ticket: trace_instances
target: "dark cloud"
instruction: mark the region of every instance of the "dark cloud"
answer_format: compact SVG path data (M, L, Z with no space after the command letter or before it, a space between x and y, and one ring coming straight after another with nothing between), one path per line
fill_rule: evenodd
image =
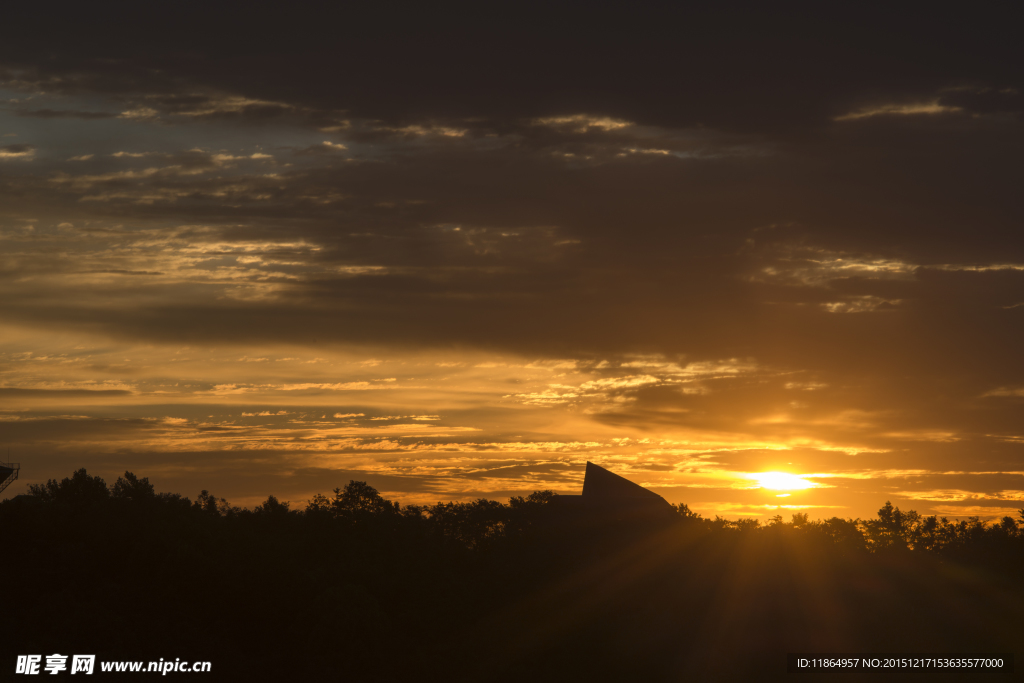
M71 110L38 109L36 110L17 110L19 116L44 119L76 119L93 120L117 117L117 113Z
M31 157L34 153L36 149L34 145L22 143L14 144L0 145L0 161L13 158L24 158Z
M674 127L700 124L717 128L779 130L822 123L862 105L933 96L943 87L1019 88L1021 49L1012 28L1020 16L1009 4L972 15L932 8L926 13L887 9L850 12L819 4L790 6L787 10L756 4L699 8L667 3L645 4L643 8L614 4L507 5L424 7L413 4L366 5L249 8L241 13L232 5L185 8L162 18L160 33L132 29L149 23L149 10L127 7L111 18L73 8L55 15L28 7L18 9L10 20L24 26L45 25L47 30L10 36L2 53L9 64L37 69L40 77L74 89L73 74L110 93L131 90L140 82L173 85L182 96L190 95L185 85L199 83L245 93L249 97L399 122L476 117L505 120L585 111Z

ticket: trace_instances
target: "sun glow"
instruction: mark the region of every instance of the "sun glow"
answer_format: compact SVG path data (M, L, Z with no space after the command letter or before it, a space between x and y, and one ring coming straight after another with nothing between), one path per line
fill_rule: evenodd
M757 482L763 488L782 491L797 490L812 488L817 485L804 479L801 476L782 472L765 472L747 475Z

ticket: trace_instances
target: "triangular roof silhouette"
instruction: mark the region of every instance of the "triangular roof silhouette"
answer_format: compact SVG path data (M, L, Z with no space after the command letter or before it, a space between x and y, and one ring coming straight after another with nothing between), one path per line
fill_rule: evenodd
M627 520L646 522L670 518L675 509L661 496L588 460L586 467L582 495L559 495L552 499L557 508L567 514L580 515L593 522L604 522Z
M586 465L583 493L584 498L593 502L603 501L614 502L632 502L669 505L661 496L627 479L589 461Z

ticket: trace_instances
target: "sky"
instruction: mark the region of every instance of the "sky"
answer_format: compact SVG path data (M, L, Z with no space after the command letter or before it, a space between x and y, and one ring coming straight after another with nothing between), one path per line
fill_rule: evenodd
M403 505L581 490L585 461L600 464L706 516L766 518L805 512L812 518L872 516L886 502L927 515L996 519L1024 508L1024 68L1012 5L913 14L812 5L636 6L605 4L361 4L247 8L184 3L158 18L137 7L11 8L12 33L0 45L0 444L23 469L3 498L84 467L111 482L128 469L157 487L193 497L202 489L246 507L274 495L300 509L310 497L361 479Z

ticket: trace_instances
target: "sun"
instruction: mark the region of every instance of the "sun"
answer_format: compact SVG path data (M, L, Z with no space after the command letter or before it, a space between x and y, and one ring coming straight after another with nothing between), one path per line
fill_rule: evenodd
M747 475L752 479L758 482L762 488L782 491L807 489L817 486L812 482L805 480L801 476L783 472L765 472Z

